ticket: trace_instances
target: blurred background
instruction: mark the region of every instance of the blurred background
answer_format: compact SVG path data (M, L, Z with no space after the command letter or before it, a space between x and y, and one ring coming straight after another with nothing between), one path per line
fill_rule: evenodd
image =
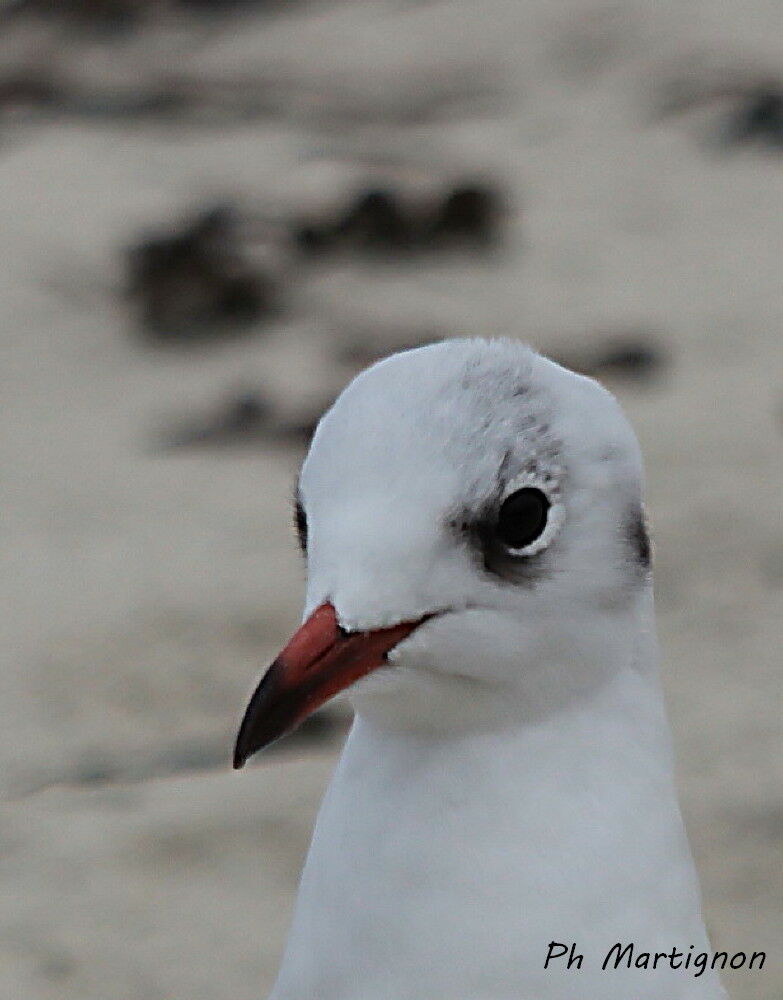
M303 573L291 526L291 487L314 423L348 378L385 352L438 338L475 334L515 336L609 385L629 412L646 454L665 687L678 751L678 777L715 948L769 952L764 971L725 974L734 1000L783 998L783 820L780 661L783 582L780 476L783 439L783 35L779 2L556 0L245 0L2 0L0 14L0 341L2 345L2 592L0 699L0 994L15 1000L259 1000L273 981L312 820L346 728L347 710L333 707L239 775L227 769L236 723L254 681L300 619Z

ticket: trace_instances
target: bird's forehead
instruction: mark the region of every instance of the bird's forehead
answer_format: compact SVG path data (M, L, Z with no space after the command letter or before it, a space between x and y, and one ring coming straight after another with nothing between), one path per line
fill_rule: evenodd
M552 426L555 404L551 391L533 376L534 353L520 344L500 350L485 342L457 341L398 354L363 373L350 384L320 424L302 473L302 487L307 495L326 490L332 498L344 491L384 490L391 493L437 494L440 501L452 498L468 499L473 491L486 492L501 474L512 479L523 462L535 462L543 472L560 464L560 442Z

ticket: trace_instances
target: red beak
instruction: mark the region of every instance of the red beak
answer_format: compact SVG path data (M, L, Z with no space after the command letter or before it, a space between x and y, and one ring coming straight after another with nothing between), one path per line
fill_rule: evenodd
M371 631L349 633L340 628L333 605L327 602L315 610L295 634L271 666L252 695L238 733L233 762L235 768L241 768L248 758L297 726L328 700L364 676L385 663L387 653L423 622L426 618Z

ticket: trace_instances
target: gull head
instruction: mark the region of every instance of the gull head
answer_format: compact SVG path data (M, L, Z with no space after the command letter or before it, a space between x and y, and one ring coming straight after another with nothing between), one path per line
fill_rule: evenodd
M439 729L535 718L589 692L631 659L650 612L650 553L642 507L642 465L636 438L613 396L593 380L568 371L514 340L449 340L391 356L356 376L321 420L298 479L296 518L308 568L304 623L259 686L249 706L237 745L236 764L294 725L339 690L347 689L358 712L390 727Z

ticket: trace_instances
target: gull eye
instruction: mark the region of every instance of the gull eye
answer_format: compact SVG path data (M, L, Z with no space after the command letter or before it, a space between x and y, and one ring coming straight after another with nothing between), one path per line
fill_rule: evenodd
M546 495L539 489L532 487L525 487L509 495L503 502L499 510L495 530L496 537L508 548L515 550L524 549L540 537L546 528L550 502Z
M294 524L297 534L300 547L303 552L307 552L308 528L306 514L303 506L301 502L297 500L294 506Z

